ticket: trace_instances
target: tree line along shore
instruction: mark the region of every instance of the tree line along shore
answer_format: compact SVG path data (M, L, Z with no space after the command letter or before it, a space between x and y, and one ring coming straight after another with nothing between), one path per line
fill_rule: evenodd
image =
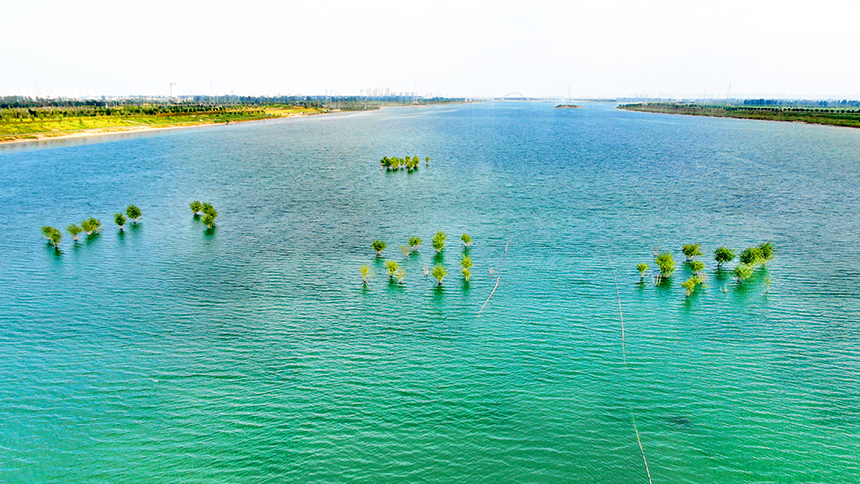
M146 101L133 98L118 100L84 100L36 99L13 97L0 98L0 143L41 140L74 136L225 123L251 121L293 116L321 114L330 112L375 110L387 106L411 105L415 102L400 99L324 98L317 97L243 98L231 97L214 100L195 99L166 101L155 99ZM420 104L430 104L459 102L463 100L441 99L422 99Z
M854 106L846 107L770 106L711 105L707 104L691 103L659 102L646 102L618 105L619 109L631 111L702 116L765 120L851 127L860 127L860 108Z

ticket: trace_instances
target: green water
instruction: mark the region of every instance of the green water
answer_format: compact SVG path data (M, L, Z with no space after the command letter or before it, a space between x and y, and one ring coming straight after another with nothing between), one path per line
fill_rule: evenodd
M634 420L653 482L860 482L860 221L860 129L621 112L603 103L572 111L535 103L488 103L294 119L0 150L0 482L648 482ZM640 283L635 263L651 261L653 247L676 253L689 241L703 244L708 286L688 299L678 284L690 274L682 267L666 288ZM776 245L776 258L740 287L709 258L719 244L741 249L768 240ZM93 215L106 225L100 236L73 244L67 233L58 254L39 237L41 225L65 226ZM416 174L380 172L378 160L384 155L432 157ZM187 207L194 199L211 202L219 211L217 230L208 235ZM111 216L131 202L143 209L142 223L118 234ZM467 287L458 272L463 231L473 236L473 277ZM395 259L408 271L404 285L390 284L382 263ZM397 248L412 234L425 240L418 254L405 258ZM441 288L421 270L439 261L449 270ZM429 240L438 229L448 232L448 245L436 259ZM358 268L367 262L377 275L364 288ZM369 243L379 237L389 245L377 261ZM618 300L625 318L623 342Z

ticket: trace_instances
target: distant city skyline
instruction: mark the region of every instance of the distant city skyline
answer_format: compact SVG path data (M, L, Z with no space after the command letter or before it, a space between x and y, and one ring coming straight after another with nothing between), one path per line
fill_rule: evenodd
M513 2L347 2L328 0L305 4L255 0L244 2L171 2L160 0L131 4L93 0L72 3L52 0L11 3L4 8L8 29L0 43L4 56L0 95L68 97L144 95L169 96L172 82L175 95L371 95L375 92L432 94L453 97L499 97L514 91L532 97L567 96L569 85L572 97L755 98L860 99L860 66L854 61L860 35L850 22L860 16L860 2L843 0L797 1L759 1L601 0Z

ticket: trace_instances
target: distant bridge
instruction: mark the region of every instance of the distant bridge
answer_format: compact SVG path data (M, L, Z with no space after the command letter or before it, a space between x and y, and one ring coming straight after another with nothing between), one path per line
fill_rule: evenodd
M517 92L510 92L501 97L494 98L494 100L499 101L537 101L552 100L552 98L548 98L528 97L521 93Z

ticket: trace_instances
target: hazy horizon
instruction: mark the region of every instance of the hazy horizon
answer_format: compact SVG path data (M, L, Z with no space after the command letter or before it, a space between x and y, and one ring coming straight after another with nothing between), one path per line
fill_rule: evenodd
M848 21L860 15L860 4L841 0L824 0L816 3L747 1L703 2L628 0L537 1L527 5L511 2L421 2L406 5L391 1L362 4L333 1L288 5L267 1L244 2L168 2L161 0L131 6L92 0L74 3L49 0L7 5L10 32L1 41L8 71L0 79L0 95L55 97L122 96L167 96L172 86L176 95L360 95L369 88L450 97L500 97L515 91L529 97L568 96L585 99L610 97L860 99L860 67L852 61L860 36Z

